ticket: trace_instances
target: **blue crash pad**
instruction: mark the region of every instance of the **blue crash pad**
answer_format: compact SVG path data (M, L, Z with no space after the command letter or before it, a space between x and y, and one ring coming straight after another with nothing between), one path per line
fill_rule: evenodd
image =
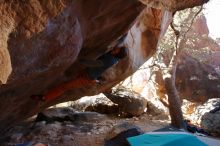
M209 146L198 139L198 138L192 135L186 134L181 134L177 133L179 134L145 134L133 137L131 137L127 139L130 145L133 146Z

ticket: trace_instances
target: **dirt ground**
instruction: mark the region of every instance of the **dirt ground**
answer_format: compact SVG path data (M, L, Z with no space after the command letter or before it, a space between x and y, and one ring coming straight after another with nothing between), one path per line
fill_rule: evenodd
M109 116L91 112L87 112L83 114L79 113L78 118L74 121L65 121L61 122L55 121L49 123L45 121L33 122L33 120L24 122L16 126L10 130L10 140L6 145L11 145L28 142L42 142L52 146L102 146L105 140L109 139L115 136L121 132L135 126L139 127L142 130L146 132L151 131L162 128L168 125L169 121L165 120L158 120L157 121L158 117L154 117L144 114L139 117L127 118L122 118L115 116Z

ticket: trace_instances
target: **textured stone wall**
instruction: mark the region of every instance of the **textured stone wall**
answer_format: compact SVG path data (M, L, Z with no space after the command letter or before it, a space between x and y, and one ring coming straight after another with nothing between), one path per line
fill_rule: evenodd
M148 8L139 16L145 6L138 1L134 0L116 0L112 1L106 0L95 0L91 1L85 0L79 0L75 1L69 0L31 0L27 1L23 0L15 0L11 1L5 0L0 0L0 18L0 79L1 83L0 88L0 131L15 123L32 115L54 104L70 100L75 100L83 96L96 94L111 87L129 75L133 72L134 61L131 56L140 56L137 66L141 65L155 51L160 34L163 11L159 9ZM129 46L129 42L125 43L129 49L129 57L122 60L115 66L106 71L103 76L106 81L104 84L100 84L89 86L85 86L79 89L73 89L66 92L55 100L44 102L34 100L29 97L35 94L44 94L55 87L70 81L76 77L86 67L81 64L80 60L85 59L90 60L94 60L108 50L108 46L119 37L125 33L134 31L135 28L139 32L133 41L136 42L137 47ZM172 4L165 7L171 9L174 7L179 9L194 5L200 4L202 0L198 0L193 3L186 1ZM131 37L131 33L129 33L127 38Z

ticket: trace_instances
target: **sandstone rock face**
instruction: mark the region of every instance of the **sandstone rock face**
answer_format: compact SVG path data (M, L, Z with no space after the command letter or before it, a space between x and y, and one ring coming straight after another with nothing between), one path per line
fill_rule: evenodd
M80 1L36 1L15 1L11 2L7 1L1 2L0 6L2 18L0 22L2 31L1 36L1 58L3 69L1 69L1 82L6 84L1 85L0 92L1 104L0 102L1 116L0 129L11 123L16 119L22 119L35 113L39 110L62 101L53 101L53 103L44 103L36 108L39 104L29 98L32 94L44 94L49 89L69 80L75 76L74 73L66 75L66 71L70 68L79 73L81 69L77 63L77 59L86 58L96 58L105 52L109 44L122 34L126 32L142 9L142 4L133 0L126 1L118 0L114 2L97 0L96 2ZM89 93L89 91L85 91L80 95L77 93L72 93L71 95L81 96ZM122 9L120 5L126 5Z
M203 103L212 98L219 98L220 96L219 88L220 83L219 81L220 77L219 70L220 64L219 53L220 47L215 41L208 37L209 31L206 23L206 19L204 15L202 15L197 18L193 24L188 36L189 38L193 37L197 39L192 43L186 43L185 48L190 48L184 51L183 51L179 58L177 70L176 75L176 84L181 97L186 99L190 101ZM160 77L158 77L158 81L161 85L161 91L164 91L162 82Z
M196 6L202 5L202 4L207 2L210 0L181 0L183 1L175 0L139 0L145 4L149 5L153 7L160 8L164 8L164 7L172 11L181 10L186 8L190 8Z
M213 54L208 55L208 58L205 54L207 61L206 63L200 61L187 52L183 52L183 53L179 58L179 60L176 73L176 86L182 99L186 99L189 101L197 103L203 103L210 99L215 98L219 98L220 92L219 88L220 82L220 78L219 69L220 63L216 57L214 57L218 55L218 52L213 52ZM149 74L145 74L145 78L139 79L139 84L145 85L145 87L138 90L143 96L148 98L148 99L156 97L161 100L164 104L164 105L168 105L167 100L166 91L163 80L162 75L159 71L155 71L154 74L151 78L152 82L150 82L146 83L146 80L149 80L150 75L150 69L146 69L142 71L139 72L149 72ZM132 82L135 83L135 81ZM134 87L135 89L135 84Z
M85 68L80 62L81 59L94 60L108 50L108 46L119 37L127 32L143 9L144 7L141 3L135 0L114 0L116 1L100 0L91 1L81 0L73 1L69 0L51 1L53 0L44 1L40 0L20 1L19 0L11 1L2 0L0 4L0 28L1 32L0 39L0 80L2 84L0 86L0 130L5 129L10 125L18 121L28 117L47 107L64 101L75 100L83 96L95 94L107 89L126 77L133 72L132 65L131 56L135 54L132 47L128 47L130 53L128 57L124 59L105 73L106 83L102 85L88 86L78 89L74 89L65 93L65 94L55 100L48 102L41 102L31 99L30 96L34 94L45 94L51 89L61 84L71 80ZM137 19L135 29L141 29L140 37L143 38L142 44L137 52L141 50L145 52L144 61L148 58L156 48L160 33L162 21L163 13L160 9L147 8L139 17L145 16L147 21L139 19ZM196 4L200 4L203 0L193 0L196 3L186 2L182 8ZM138 24L142 24L147 27L139 27Z
M199 102L204 102L212 98L219 98L220 92L219 87L220 89L220 76L213 66L210 64L204 64L200 62L194 58L190 58L190 57L184 55L181 62L180 63L177 70L177 87L179 90L181 97L182 97L190 101Z
M181 99L186 99L193 102L199 103L203 103L212 98L219 98L220 92L219 88L220 83L219 81L220 77L220 73L219 69L220 65L219 54L220 47L215 41L208 37L208 33L209 33L206 22L206 18L202 15L192 24L192 29L189 33L189 37L192 36L198 38L192 43L186 44L185 48L189 48L191 49L184 50L179 57L179 59L176 74L176 85L180 95ZM146 68L150 65L146 64L143 68L147 69L140 70L138 74L133 76L134 80L132 80L133 85L133 89L137 92L142 93L143 96L149 98L153 97L157 97L161 100L165 100L164 104L167 105L166 98L167 100L164 84L161 73L159 71L155 71L153 76L150 76L154 83L148 82L150 75L150 69Z

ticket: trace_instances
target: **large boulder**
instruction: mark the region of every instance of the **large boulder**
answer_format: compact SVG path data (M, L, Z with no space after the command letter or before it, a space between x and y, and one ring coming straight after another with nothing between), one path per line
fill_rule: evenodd
M219 91L220 85L220 75L212 65L208 63L206 64L202 63L196 59L192 57L188 57L190 56L186 54L181 58L181 62L179 64L177 71L177 87L180 93L181 97L186 99L190 101L199 102L203 103L212 98L220 98L220 89Z
M139 116L144 113L144 112L147 107L147 100L143 97L139 95L139 94L129 90L125 88L116 88L118 89L111 91L113 92L104 93L108 99L109 99L114 103L116 103L119 107L120 112L121 112L128 116Z
M0 52L2 65L0 79L3 84L0 87L0 96L1 100L0 105L1 112L0 121L0 129L5 128L6 125L10 125L18 119L24 119L51 105L64 101L70 100L74 100L86 94L94 94L97 88L100 89L100 86L94 87L87 87L83 89L73 91L67 95L67 93L57 100L43 103L39 103L29 97L34 94L43 94L62 83L67 82L79 74L83 67L78 60L86 58L91 60L96 58L107 51L107 46L130 28L132 24L143 8L140 2L132 0L127 1L117 0L113 2L100 0L95 1L43 1L33 0L31 1L4 1L0 3L1 14L0 12L1 19L0 24L1 28L1 48ZM120 8L122 4L124 7Z
M220 51L219 53L220 48L219 44L215 42L212 38L210 38L205 16L201 14L195 21L192 25L192 29L189 31L188 40L192 36L198 38L192 43L186 43L183 48L187 48L188 49L183 49L178 59L178 64L176 72L176 86L182 99L186 99L193 102L199 103L203 103L212 98L219 98L220 92L220 68L219 70L220 62ZM167 101L166 92L162 75L159 71L154 68L149 68L152 63L150 59L149 61L132 76L132 89L137 92L143 94L141 95L149 99L153 97L157 97L166 105L168 105ZM169 60L169 52L163 56ZM127 84L130 79L129 79L124 83Z
M132 57L137 55L141 56L139 63L135 66L141 65L156 49L161 30L165 31L167 25L169 15L162 15L169 12L154 8L146 7L144 12L140 12L145 8L139 1L133 0L116 0L112 1L104 0L95 0L91 1L81 0L74 1L68 0L57 1L49 0L45 1L39 0L22 1L18 0L12 1L2 0L0 4L0 28L1 32L0 39L0 79L1 83L0 88L0 132L16 122L35 114L40 111L54 104L71 100L75 100L86 95L93 95L111 87L129 75L134 71ZM130 43L126 42L129 52L129 56L121 61L115 66L106 72L105 79L107 83L100 85L86 85L79 89L73 89L65 93L60 97L48 102L41 102L33 100L30 96L36 94L45 94L51 89L61 84L76 78L76 74L80 74L85 67L80 62L80 60L94 60L109 50L110 44L123 34L127 33L130 28L138 31L138 38L132 39L136 47L129 45ZM175 10L193 6L207 2L204 0L192 0L194 1L177 2L165 7L170 10ZM128 34L126 41L131 40L133 34Z

